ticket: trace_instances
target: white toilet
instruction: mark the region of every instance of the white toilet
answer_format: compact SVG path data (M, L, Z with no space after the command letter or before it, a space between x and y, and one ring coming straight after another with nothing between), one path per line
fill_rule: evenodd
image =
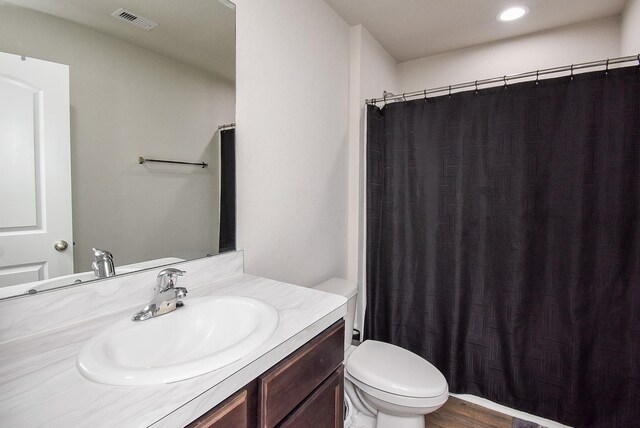
M345 317L345 400L347 405L352 404L356 411L345 420L345 428L349 424L355 427L368 426L380 428L425 428L424 416L440 408L448 400L448 386L445 378L433 365L416 354L394 345L368 339L356 347L351 345L352 334L356 303L357 285L345 279L333 278L314 287L319 290L344 296L348 299L347 315Z

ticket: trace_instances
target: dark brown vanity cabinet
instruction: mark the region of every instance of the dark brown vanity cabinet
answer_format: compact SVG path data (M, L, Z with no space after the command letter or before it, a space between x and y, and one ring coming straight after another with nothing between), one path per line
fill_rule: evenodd
M246 428L299 427L334 428L343 426L343 410L344 382L342 361L344 353L344 321L340 320L314 338L246 386L189 425L189 427L208 428Z

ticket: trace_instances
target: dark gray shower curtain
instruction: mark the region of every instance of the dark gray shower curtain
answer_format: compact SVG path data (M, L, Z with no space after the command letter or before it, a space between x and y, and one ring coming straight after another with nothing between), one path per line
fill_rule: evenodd
M391 103L383 108L367 107L367 307L365 319L365 337L395 343L426 358L445 374L452 392L475 394L508 406L579 427L640 427L640 68L627 68L479 90L425 100Z
M220 131L220 217L219 252L232 251L236 249L236 184L235 179L236 175L235 146L235 128L233 129L225 129Z

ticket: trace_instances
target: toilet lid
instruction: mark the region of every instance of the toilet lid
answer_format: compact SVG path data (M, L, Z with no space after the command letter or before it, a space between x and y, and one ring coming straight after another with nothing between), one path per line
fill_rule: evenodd
M346 370L353 378L371 387L394 394L411 397L427 398L440 396L448 391L446 379L432 364L412 352L391 344L370 340L366 340L353 351L346 364Z

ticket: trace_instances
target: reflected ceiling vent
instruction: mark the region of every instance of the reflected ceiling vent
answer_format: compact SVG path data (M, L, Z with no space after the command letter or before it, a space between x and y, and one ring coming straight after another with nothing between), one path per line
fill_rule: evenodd
M129 23L145 30L150 30L158 26L159 24L149 19L136 14L123 8L119 8L119 9L112 13L111 15L116 18L120 19Z

